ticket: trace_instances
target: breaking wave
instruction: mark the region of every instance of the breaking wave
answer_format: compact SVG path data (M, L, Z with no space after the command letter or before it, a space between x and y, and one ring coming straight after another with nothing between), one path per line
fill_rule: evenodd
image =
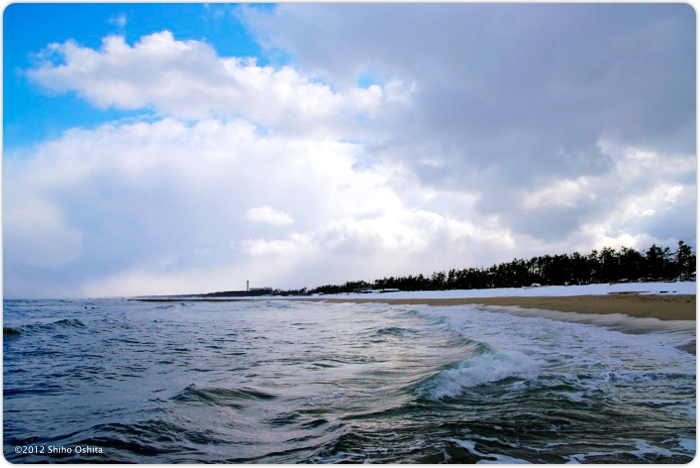
M417 387L418 393L427 399L436 401L448 398L454 398L459 396L467 389L493 383L501 382L507 379L536 380L540 371L543 367L543 363L533 359L520 352L503 350L479 355L469 359L463 360L449 366L424 382Z

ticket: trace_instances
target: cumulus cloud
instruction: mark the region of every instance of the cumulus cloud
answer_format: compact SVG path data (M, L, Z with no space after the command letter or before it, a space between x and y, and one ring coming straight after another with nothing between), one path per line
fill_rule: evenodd
M246 279L278 287L312 286L326 280L344 281L347 276L398 273L399 264L418 270L413 254L424 256L432 269L460 250L468 260L471 246L457 244L471 237L476 243L485 230L466 219L452 219L425 209L418 209L405 201L431 198L415 187L393 188L391 168L369 171L356 163L363 158L363 145L261 135L255 126L242 120L224 121L211 119L191 122L168 118L151 122L138 121L107 124L93 130L71 130L57 140L41 144L29 155L7 157L4 172L7 189L3 217L7 246L5 277L16 293L25 295L42 287L41 268L52 267L75 284L63 288L60 295L106 295L190 292L231 289L244 284ZM473 200L462 203L466 214ZM340 258L352 258L348 266Z
M265 205L263 206L249 209L246 213L246 218L253 222L267 223L276 226L281 226L293 224L294 220L291 216L284 212L275 210L269 206Z
M337 93L310 75L303 74L290 66L278 68L258 66L254 58L234 57L219 57L211 45L195 40L178 41L168 30L143 37L132 46L121 36L106 36L100 50L86 48L70 40L62 44L53 43L36 56L37 66L27 72L29 79L54 92L74 91L100 108L114 107L128 110L150 108L161 114L196 119L212 117L223 118L239 116L278 132L341 137L339 130L350 134L363 130L357 119L371 117L376 108L387 98L381 87L376 85L366 88L354 87ZM391 91L388 99L395 99L396 91Z
M694 242L696 204L694 15L684 5L359 5L283 4L268 10L238 9L239 15L267 48L285 51L295 66L261 66L251 57L223 57L207 42L175 39L167 30L146 35L130 45L121 36L106 37L98 50L71 41L46 46L26 77L52 93L75 92L94 107L136 110L145 114L90 129L73 128L57 138L4 156L5 289L12 295L119 295L196 292L242 288L247 279L254 285L289 288L492 264L517 257L623 245L644 249L652 243Z

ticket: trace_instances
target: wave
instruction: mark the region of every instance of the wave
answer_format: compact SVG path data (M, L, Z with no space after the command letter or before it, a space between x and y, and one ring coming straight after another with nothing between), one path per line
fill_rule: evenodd
M6 326L3 327L3 338L15 338L27 334L44 333L58 330L75 329L85 328L86 326L80 319L62 319L60 320L48 323L38 323L12 327Z
M173 397L173 400L182 403L189 403L202 404L214 406L223 406L237 408L242 408L252 401L271 400L277 397L274 395L257 390L249 389L206 388L199 388L192 384Z
M20 336L22 334L22 330L21 327L17 328L13 327L3 327L3 337L6 339Z
M533 359L520 352L503 350L483 354L455 363L419 384L417 388L418 394L429 400L436 401L460 396L467 389L504 380L510 378L536 380L544 363Z
M57 321L50 324L50 325L58 327L66 328L70 328L77 327L84 328L85 324L81 321L77 319L62 319Z
M388 336L395 337L402 337L413 332L414 331L406 328L392 326L382 328L375 332L374 336L379 337L384 337Z

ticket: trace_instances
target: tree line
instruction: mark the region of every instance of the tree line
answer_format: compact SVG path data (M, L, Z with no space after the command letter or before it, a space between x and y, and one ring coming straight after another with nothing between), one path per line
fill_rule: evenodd
M610 247L591 251L587 256L577 252L570 254L537 256L528 260L516 259L486 268L469 268L435 272L428 276L422 274L378 279L372 282L362 281L349 281L341 285L325 285L309 290L275 291L284 294L333 294L351 292L361 289L399 289L404 291L527 287L534 284L547 285L581 285L599 283L654 281L690 280L696 269L696 256L691 246L679 240L676 251L672 252L670 248L654 245L641 252L631 248L623 247L619 250Z

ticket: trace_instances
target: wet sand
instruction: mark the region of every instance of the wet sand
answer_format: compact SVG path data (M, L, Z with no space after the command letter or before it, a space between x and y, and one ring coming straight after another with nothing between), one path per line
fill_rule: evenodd
M421 304L439 306L443 306L467 304L479 304L489 306L516 306L524 308L551 310L563 312L575 312L591 314L603 314L620 313L634 317L647 318L651 317L663 320L696 320L696 295L661 295L626 293L603 295L559 296L524 297L457 298L443 299L383 299L378 293L366 298L350 297L346 298L317 298L311 300L317 300L331 302L339 302L405 304Z

